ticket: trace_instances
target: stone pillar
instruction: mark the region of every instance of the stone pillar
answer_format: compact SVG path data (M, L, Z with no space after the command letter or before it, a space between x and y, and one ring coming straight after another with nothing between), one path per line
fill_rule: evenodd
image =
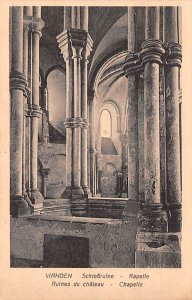
M32 210L33 212L33 206L29 198L28 194L26 190L26 158L28 154L26 151L27 139L30 136L27 134L28 116L28 103L30 95L30 91L29 86L28 86L24 95L24 105L23 112L24 110L23 123L23 135L22 156L22 174L23 194L25 199L28 203ZM23 43L23 73L27 81L27 85L28 83L28 70L29 50L29 32L31 31L32 17L32 7L24 7L24 22Z
M127 179L128 177L128 150L128 137L127 133L122 133L121 136L122 154L122 186L121 197L127 197L128 195Z
M70 29L70 38L72 46L73 72L74 96L74 111L73 118L74 126L72 140L72 155L73 159L72 168L73 175L72 198L72 213L80 215L85 213L86 209L86 202L84 198L84 192L81 185L81 167L82 163L81 150L81 129L84 125L83 119L81 117L81 60L81 56L83 48L83 37L79 31L80 30L76 30Z
M138 201L139 183L138 160L138 114L137 79L137 75L133 73L134 74L129 74L127 79L128 81L128 117L127 115L128 121L128 198L132 200ZM129 32L128 41L128 51L130 54L135 52L135 17L134 19L135 13L135 9L129 6L128 11L128 34Z
M50 169L48 168L44 168L42 169L43 183L43 197L46 198L47 188L47 180L49 173Z
M23 187L22 183L23 179L22 173L23 169L22 167L23 161L22 157L23 157L22 149L23 141L23 130L24 108L24 94L26 91L27 83L23 74L23 8L16 6L12 8L12 53L10 82L11 106L11 125L10 129L11 137L10 160L10 182L11 192L10 190L11 198L11 215L14 217L31 213L31 211L27 203L24 198L23 193Z
M37 186L38 166L38 119L41 113L39 105L39 40L41 36L41 29L43 28L44 24L41 18L41 7L37 7L33 6L33 13L32 36L32 107L31 118L32 116L31 123L31 200L34 205L35 209L37 212L42 209L43 203L43 197L39 191Z
M96 185L96 158L95 139L95 125L94 127L95 119L95 106L94 95L94 91L89 91L88 98L89 96L89 121L90 125L89 129L90 141L90 146L89 144L90 150L89 148L90 154L90 188L92 195L92 196L96 196L97 192Z
M165 85L166 107L166 153L167 175L167 199L169 222L169 231L179 232L181 229L181 186L180 163L180 137L179 114L179 70L181 66L181 47L178 43L177 8L175 7L165 7L165 38L167 45L167 62L165 74Z
M87 89L87 69L88 57L90 54L92 46L92 41L89 35L87 33L86 39L86 43L84 47L82 52L81 69L81 116L85 125L82 127L81 138L81 161L82 159L81 166L81 184L84 191L84 194L87 199L90 195L90 191L88 187L88 181L87 174L88 166L87 168L88 150L88 110ZM88 7L86 11L85 7L83 11L85 15L88 10ZM87 26L86 27L85 21L83 24L85 28L88 28L88 23ZM82 15L82 19L84 20L84 17ZM85 18L85 19L88 22L88 19Z
M163 206L160 195L160 137L159 114L159 64L161 64L161 57L164 52L162 47L162 43L159 39L159 7L146 7L146 39L142 45L141 57L144 68L144 161L145 167L144 166L145 196L145 203L142 204L142 211L139 217L140 230L144 231L167 232L167 214L162 210Z
M73 183L72 180L73 176L72 161L72 145L73 147L72 140L73 124L69 121L72 120L72 116L73 96L73 68L72 55L72 51L70 47L69 39L67 31L66 30L65 35L63 35L65 45L64 43L62 46L62 52L64 59L66 63L66 118L65 122L66 130L66 188L63 194L62 193L62 198L70 199L71 197L72 187Z
M28 93L27 104L25 109L26 119L26 137L25 158L26 160L25 165L25 175L26 187L26 191L30 199L31 197L31 122L32 102L32 76L31 72L32 66L32 62L31 58L32 54L32 7L24 7L25 13L26 14L24 22L29 27L28 38L28 67L27 65L28 71L27 77L28 85Z
M80 11L80 7L72 7L70 11L68 7L64 12L64 30L57 38L60 48L66 62L66 118L65 122L66 130L66 136L67 186L62 196L72 200L72 215L86 215L86 199L89 193L87 178L87 126L88 128L87 115L87 58L91 49L92 41L85 29L88 25L85 21L81 23L79 17L81 14L81 17L86 16L87 11L86 7L83 11ZM68 28L70 23L72 28Z

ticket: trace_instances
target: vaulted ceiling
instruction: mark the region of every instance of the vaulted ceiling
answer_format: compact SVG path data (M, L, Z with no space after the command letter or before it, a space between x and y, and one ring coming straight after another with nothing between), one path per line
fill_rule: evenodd
M89 33L93 41L93 49L90 58L90 62L89 66L91 66L91 61L94 60L94 63L97 63L97 59L101 60L105 56L106 56L111 52L115 52L115 48L126 48L127 42L126 43L127 30L126 32L127 24L127 20L125 16L127 12L127 7L94 7L90 6L89 9ZM49 49L53 53L62 61L62 57L55 37L63 31L64 7L60 6L49 7L42 6L42 18L45 23L45 27L43 29L43 34L40 43L41 47ZM95 67L92 62L92 67L96 68ZM118 20L122 20L119 23ZM106 35L106 42L105 40Z

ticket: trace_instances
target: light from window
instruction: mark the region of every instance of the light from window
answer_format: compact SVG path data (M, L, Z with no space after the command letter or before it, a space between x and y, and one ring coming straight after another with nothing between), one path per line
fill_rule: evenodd
M111 126L112 128L111 120L111 116L109 111L105 109L105 110L102 111L100 119L100 127L101 137L111 137Z

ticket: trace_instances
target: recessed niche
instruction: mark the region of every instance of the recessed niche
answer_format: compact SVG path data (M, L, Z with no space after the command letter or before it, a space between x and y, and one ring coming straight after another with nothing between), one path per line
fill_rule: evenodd
M60 267L67 268L85 268L89 267L89 240L88 238L72 236L53 235L45 234L44 237L44 254L43 252L44 260L44 266L48 268L62 268Z

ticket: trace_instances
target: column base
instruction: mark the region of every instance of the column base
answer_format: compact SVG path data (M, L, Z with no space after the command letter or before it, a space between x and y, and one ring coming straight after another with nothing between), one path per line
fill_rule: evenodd
M61 196L62 199L71 199L72 191L72 190L71 186L67 186Z
M82 190L83 188L85 198L88 198L92 196L90 189L89 190L88 186L82 186Z
M72 198L71 208L71 212L73 216L86 216L87 212L87 199L85 197L84 192L82 188L82 187L75 186L75 188L73 185L72 189L71 200Z
M127 192L121 192L120 195L121 198L128 198L128 196Z
M71 199L74 200L78 199L78 200L86 198L84 196L84 192L81 186L73 186L71 190Z
M10 212L12 217L17 217L21 216L28 215L32 214L33 212L32 208L28 205L27 201L25 200L23 195L13 195L15 196L11 196L10 207Z
M63 216L71 216L71 200L69 199L65 199L61 198L63 199L46 199L43 203L43 213L46 214L56 215Z
M44 198L43 197L39 190L37 189L33 189L35 190L31 190L31 200L32 204L36 205L40 203L43 203Z
M136 238L135 265L136 268L181 268L181 250L180 235L175 233L162 233L142 232L138 231Z
M164 211L162 210L163 206L161 203L143 203L142 206L142 210L139 214L138 219L139 217L139 230L142 232L167 232L168 230L168 220L166 211Z
M168 219L168 228L169 232L181 232L182 224L182 204L180 203L168 203L166 204Z
M31 199L31 191L27 190L26 191L26 192L28 196L29 199Z

